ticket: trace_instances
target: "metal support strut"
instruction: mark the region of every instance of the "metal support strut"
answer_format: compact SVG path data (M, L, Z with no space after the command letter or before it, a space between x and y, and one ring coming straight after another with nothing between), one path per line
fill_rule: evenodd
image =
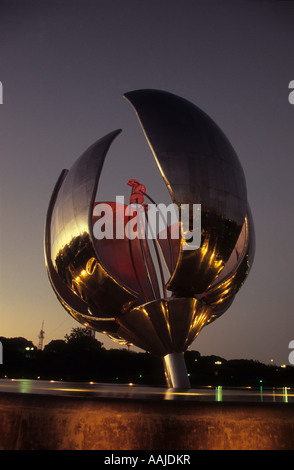
M183 353L170 353L163 357L164 367L167 384L168 388L187 389L191 388L189 379L187 373L186 365Z

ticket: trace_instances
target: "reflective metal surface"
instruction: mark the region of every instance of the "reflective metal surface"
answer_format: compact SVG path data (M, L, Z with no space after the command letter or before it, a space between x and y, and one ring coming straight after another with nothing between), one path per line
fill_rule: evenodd
M161 253L169 273L169 279L163 280L160 263L156 266L147 241L143 239L130 240L125 233L121 238L97 239L93 233L96 205L102 202L95 200L101 172L109 147L121 130L114 131L93 144L74 164L71 169L63 171L54 189L47 213L45 236L45 259L50 282L61 304L77 320L86 326L108 335L115 341L130 343L161 357L185 351L204 327L224 313L232 303L236 294L245 281L253 262L255 247L253 220L247 200L247 189L242 167L232 146L217 125L200 109L186 100L170 93L156 90L138 90L124 95L135 109L143 130L171 196L171 200L179 208L186 204L201 204L201 245L186 251L183 237L174 240L170 235L173 229L180 230L182 220L167 229L167 239L157 238L154 242L157 258ZM124 205L108 202L114 210L111 217L126 226L127 219ZM135 180L130 180L133 198L143 196L138 189L144 187Z
M172 389L181 389L179 388L187 389L191 389L190 381L188 377L185 361L183 353L172 353L164 356L163 361L164 363L165 375L168 387Z
M124 95L134 107L172 199L177 205L201 203L202 218L201 216L202 238L201 248L193 252L181 250L180 258L169 284L170 289L178 295L193 295L204 291L216 278L228 260L240 234L247 211L247 189L243 171L234 149L217 125L200 109L186 100L170 93L154 90L138 90Z
M113 238L94 239L94 244L99 258L110 274L122 284L126 285L136 293L136 304L139 305L148 301L157 299L161 297L157 275L148 246L147 240L138 238L130 239L126 234L129 218L126 214L128 205L110 202L106 202L107 206L113 210L109 213L106 213L103 218L105 222L109 221L113 228ZM123 234L120 239L115 236L117 232L117 223L122 223L124 230ZM94 225L97 218L94 214L92 220L92 225ZM95 206L98 206L102 203L94 203L94 213L95 211Z
M132 343L160 357L162 357L168 353L185 351L208 321L211 315L212 311L210 307L201 301L194 298L176 298L172 299L162 299L144 304L119 317L119 321L120 327L117 333Z
M45 257L48 275L54 290L61 303L72 316L80 322L99 331L110 334L120 342L121 338L116 338L118 326L115 320L118 312L129 309L137 296L128 288L114 279L103 266L96 252L92 234L92 210L99 180L106 154L111 143L120 131L115 131L94 144L79 158L70 171L64 170L54 190L50 203L47 215L45 233Z

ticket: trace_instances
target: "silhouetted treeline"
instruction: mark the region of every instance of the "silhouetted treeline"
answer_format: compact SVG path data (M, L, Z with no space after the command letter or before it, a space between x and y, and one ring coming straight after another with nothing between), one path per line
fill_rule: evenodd
M106 382L111 383L130 383L154 386L165 386L165 380L162 360L148 353L130 351L126 349L114 349L106 350L99 341L80 328L75 328L70 335L66 335L65 340L55 340L46 345L43 350L38 350L32 342L24 338L8 338L0 337L3 348L3 364L0 364L0 377L53 380ZM192 387L212 385L230 386L275 387L294 386L294 367L288 365L285 369L275 365L267 365L254 360L228 360L215 356L202 356L196 351L186 351L185 358Z

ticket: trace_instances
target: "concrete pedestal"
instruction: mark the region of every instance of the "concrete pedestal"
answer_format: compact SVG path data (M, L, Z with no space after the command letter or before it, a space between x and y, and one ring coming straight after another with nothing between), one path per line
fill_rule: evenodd
M211 402L159 401L81 398L41 395L16 394L0 393L0 450L185 450L294 450L294 405L289 403L273 404Z

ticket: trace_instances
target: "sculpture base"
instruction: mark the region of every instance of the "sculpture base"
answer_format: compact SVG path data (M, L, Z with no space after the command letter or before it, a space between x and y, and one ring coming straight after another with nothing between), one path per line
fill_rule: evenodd
M50 394L8 393L0 392L0 450L97 450L106 451L133 450L136 458L138 451L166 450L170 453L188 451L193 455L193 451L204 450L294 450L294 403L275 403L239 401L224 402L210 402L203 400L190 400L186 398L173 400L148 398L140 399L118 398L110 397L97 397L86 394L82 396L56 395Z
M187 373L186 365L183 353L170 353L163 357L164 366L167 385L169 388L186 389L191 388L189 379Z

